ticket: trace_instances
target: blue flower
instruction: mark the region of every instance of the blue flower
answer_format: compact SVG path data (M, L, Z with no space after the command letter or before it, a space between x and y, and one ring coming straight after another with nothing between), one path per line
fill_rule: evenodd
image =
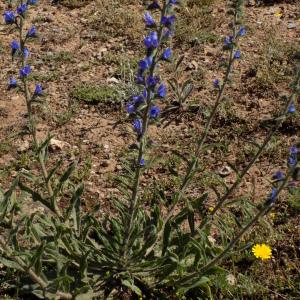
M17 8L16 12L20 15L24 16L25 13L27 9L27 4L22 4Z
M175 20L175 15L170 15L172 16L167 17L169 16L163 16L161 20L161 23L165 26L169 28L170 27L174 24Z
M161 57L163 60L167 60L171 57L172 53L171 49L169 48L167 48L163 53Z
M166 97L167 91L167 87L163 84L162 84L158 87L157 92L158 97L162 98Z
M147 86L151 87L155 87L156 84L159 83L160 80L158 76L149 76L147 79Z
M227 46L231 46L232 42L233 43L234 38L231 34L230 36L227 36L224 41L224 45Z
M156 24L153 18L149 12L146 12L144 16L144 19L147 27L155 27L156 25Z
M288 113L295 113L296 112L296 108L294 103L291 103L288 109Z
M295 145L291 147L290 150L290 154L293 155L297 155L298 154L298 150L296 146Z
M169 0L169 4L177 4L177 0Z
M152 32L144 39L144 43L147 49L150 49L157 48L159 43L158 38L158 36L157 32Z
M153 59L151 56L149 57L148 57L140 61L139 60L139 64L138 62L141 71L144 71L150 67L152 63Z
M140 161L140 166L143 167L145 166L145 160L143 157Z
M153 2L152 3L148 5L147 9L150 10L160 9L160 5L158 4L157 0L153 0Z
M20 49L20 44L15 40L13 40L10 45L12 50L12 52L13 56L16 52L17 51Z
M4 20L6 24L13 24L15 21L15 15L13 11L5 11L3 15L4 16Z
M134 129L139 136L142 132L142 123L141 119L135 119L133 125Z
M27 3L27 5L33 5L37 4L38 1L36 0L28 0Z
M19 71L19 74L21 78L27 77L31 72L31 67L28 65L27 65Z
M36 84L35 88L34 95L38 96L42 96L43 94L43 90L41 85L40 84Z
M274 204L276 200L278 195L278 191L277 188L273 187L271 192L267 199L266 204L266 205L270 205L270 206Z
M23 52L24 58L28 58L30 54L30 52L28 48L26 47L25 47Z
M244 26L243 26L241 27L240 28L238 32L237 31L237 36L245 36L246 34L246 30Z
M216 78L213 82L213 86L216 88L220 88L220 81L217 79Z
M127 113L132 114L134 113L136 109L135 108L135 107L133 103L129 103L126 105L126 109Z
M138 70L138 72L136 78L136 83L139 84L143 84L144 86L145 82L145 78L142 73L142 70Z
M27 37L36 37L37 31L36 33L36 28L37 27L33 26L28 30L27 35Z
M236 50L238 51L235 51L234 55L234 59L239 59L241 57L241 53L240 50Z
M164 32L163 38L164 37L165 39L169 39L172 35L173 33L174 32L168 29Z
M276 181L283 180L285 176L284 176L283 172L279 171L277 171L272 177L273 180L278 180Z
M144 97L139 95L140 96L133 96L132 99L134 103L134 104L138 105L146 103L145 102L145 101Z
M150 117L153 118L157 118L159 116L160 110L157 106L152 106L150 110Z
M11 89L9 88L13 88L17 87L17 81L14 77L10 77L9 82L8 88Z
M288 159L288 165L291 166L295 166L297 163L297 158L298 150L296 146L292 146L290 149L290 157Z

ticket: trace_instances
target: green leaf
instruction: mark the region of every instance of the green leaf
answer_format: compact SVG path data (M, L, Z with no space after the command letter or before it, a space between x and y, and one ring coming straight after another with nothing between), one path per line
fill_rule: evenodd
M49 202L45 199L37 192L33 191L30 187L26 186L21 182L19 182L19 186L21 190L26 192L27 193L31 195L33 201L37 201L40 202L51 210L52 210L52 208Z
M168 247L171 231L172 227L171 226L170 221L168 221L165 226L163 236L163 240L162 255L164 255Z
M190 290L199 287L206 287L210 280L208 277L202 276L201 278L197 279L194 278L187 281L184 280L184 279L175 283L177 287L178 285L179 287L178 292L184 294Z
M54 168L51 169L49 173L47 179L46 177L46 182L49 182L53 176L57 171L62 164L63 160L62 159L58 161L54 167Z
M188 215L188 221L192 236L195 232L195 226L194 213L193 208L190 203L191 202L187 201Z
M134 284L133 280L129 279L125 280L127 279L123 280L122 279L122 284L127 287L132 291L137 294L137 295L141 297L142 295L142 293L140 289Z
M55 189L53 197L53 201L55 199L59 192L61 192L63 184L66 182L74 171L76 167L77 163L75 162L73 162L62 175L59 180L59 182Z
M0 262L5 266L11 269L22 271L23 271L22 267L16 262L12 260L4 258L5 257L0 256Z

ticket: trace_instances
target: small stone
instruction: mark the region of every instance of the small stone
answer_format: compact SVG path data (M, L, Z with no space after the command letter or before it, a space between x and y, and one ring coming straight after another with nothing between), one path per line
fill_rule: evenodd
M229 175L230 175L230 174L232 171L230 167L226 165L224 167L223 165L220 169L219 167L218 173L220 176L225 177Z
M296 28L296 24L294 23L288 23L287 27L288 29L292 29Z
M59 151L63 149L64 148L72 146L69 143L55 139L52 138L49 145L49 150L54 151Z
M117 171L121 171L122 170L122 166L121 165L117 165L116 168Z
M23 142L18 148L17 151L20 153L27 151L30 147L30 143L26 140L24 141Z

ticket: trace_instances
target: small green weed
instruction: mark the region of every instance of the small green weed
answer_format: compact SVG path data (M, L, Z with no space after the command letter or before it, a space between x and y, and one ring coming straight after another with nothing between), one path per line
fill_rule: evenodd
M73 98L79 101L81 101L90 104L96 104L103 103L114 102L118 101L118 98L119 94L116 88L108 85L96 85L84 84L80 84L74 88L70 95Z

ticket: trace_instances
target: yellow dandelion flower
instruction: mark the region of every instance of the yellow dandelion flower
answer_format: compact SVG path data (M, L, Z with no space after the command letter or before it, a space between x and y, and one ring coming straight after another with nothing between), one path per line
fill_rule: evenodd
M271 247L265 244L257 244L252 247L252 251L255 257L258 258L263 259L261 260L269 259L271 258L272 252Z
M208 208L211 213L214 209L214 207L210 207Z
M282 13L278 11L274 13L274 16L278 18L280 18L282 15Z

